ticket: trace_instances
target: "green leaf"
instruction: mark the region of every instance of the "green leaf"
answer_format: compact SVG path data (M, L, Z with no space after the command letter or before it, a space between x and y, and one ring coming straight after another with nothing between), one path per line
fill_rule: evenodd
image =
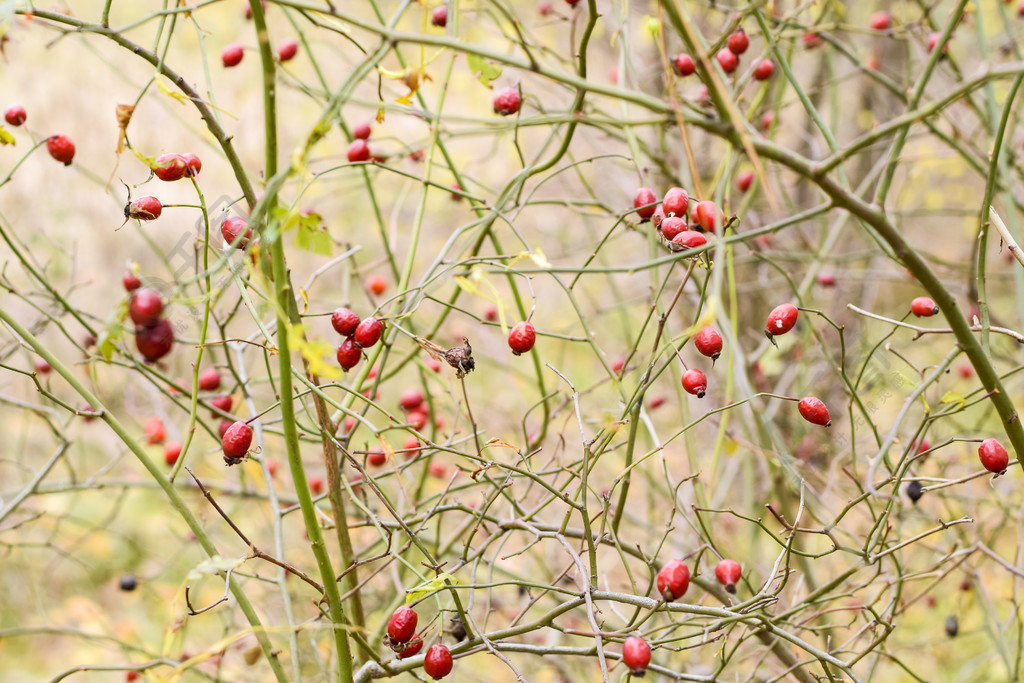
M214 556L203 561L188 573L188 580L193 581L200 579L204 575L213 575L235 569L246 561L246 558L236 559L232 559L224 558L218 555Z
M490 89L491 82L501 75L502 71L500 66L486 62L480 55L470 54L466 57L471 70L479 79L482 84Z
M964 408L966 401L962 395L954 392L946 392L940 400L940 403L945 404L957 404L960 409Z
M442 573L437 576L407 591L405 603L409 606L426 596L437 591L444 589L446 580L453 584L459 583L453 576L447 573Z
M331 256L333 249L333 244L328 231L322 224L320 215L315 213L309 213L301 216L297 223L298 230L295 242L296 246L300 248L322 256Z

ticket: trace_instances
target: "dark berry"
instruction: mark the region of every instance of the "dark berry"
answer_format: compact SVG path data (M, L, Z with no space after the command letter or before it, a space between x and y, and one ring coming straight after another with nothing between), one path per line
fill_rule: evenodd
M912 502L916 504L918 500L922 497L924 493L922 484L916 480L909 483L906 488L906 493Z
M172 350L174 339L173 329L169 321L163 317L151 324L136 328L135 338L137 349L147 362L154 362L164 357Z
M122 591L131 592L137 588L138 583L136 577L131 574L124 574L119 581L119 586Z

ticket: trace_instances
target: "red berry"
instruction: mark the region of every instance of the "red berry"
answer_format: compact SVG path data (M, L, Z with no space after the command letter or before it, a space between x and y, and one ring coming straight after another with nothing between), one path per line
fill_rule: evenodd
M517 89L513 87L507 87L497 92L493 99L493 106L494 112L503 116L507 116L515 114L519 111L521 104L521 97Z
M767 132L771 129L774 122L774 114L770 111L764 113L761 118L760 122L762 130Z
M721 353L723 346L723 341L721 335L715 327L711 326L705 326L694 336L694 344L699 353L714 360L718 359Z
M755 177L754 172L750 170L745 170L737 175L737 187L740 192L746 193L752 185Z
M387 281L382 275L373 275L368 277L366 282L368 290L373 294L378 296L384 293L387 288Z
M737 55L729 49L724 48L716 54L716 58L722 69L727 73L731 73L736 70L739 63Z
M144 425L144 433L146 437L147 443L151 445L163 442L166 437L166 431L163 423L161 419L157 417L150 417Z
M769 339L775 336L787 333L795 326L798 316L798 309L790 303L786 303L779 306L772 310L767 319L765 331Z
M892 25L892 16L887 12L883 10L874 13L871 18L870 24L872 29L880 31L889 29Z
M513 352L517 356L530 351L534 346L536 339L535 327L530 322L524 321L515 325L509 333L508 342L509 346Z
M182 155L171 153L157 157L152 168L154 174L161 180L168 182L173 182L184 178L188 173L188 162Z
M916 317L930 317L939 313L939 309L933 300L928 297L918 297L913 300L911 304L911 310Z
M678 234L672 241L672 245L679 245L678 250L685 250L694 249L703 246L707 243L706 237L701 233L691 230L687 230Z
M553 10L551 3L546 0L542 0L537 7L537 11L540 16L546 16L550 15Z
M737 56L741 55L746 52L749 46L749 39L745 31L741 28L729 35L727 42L727 49Z
M1000 474L1006 471L1009 461L1008 454L1004 446L995 438L984 439L978 451L981 463L986 470L995 473Z
M370 151L367 143L365 140L356 138L350 145L347 151L347 157L348 161L353 163L360 162L364 162L370 159Z
M668 216L660 223L660 228L664 237L669 240L673 240L678 235L683 232L689 230L686 221L682 218L675 216Z
M141 281L133 272L129 271L122 276L122 283L125 290L131 292L141 287Z
M405 659L416 655L421 651L424 643L421 637L415 636L414 638L406 643L404 648L396 654L398 659Z
M331 320L332 325L337 332L344 336L352 335L360 322L360 318L354 312L347 308L342 307L337 309L332 313Z
M741 578L741 567L739 563L734 560L728 559L723 559L717 565L715 571L716 577L729 593L733 593L737 592L735 586Z
M624 641L622 655L622 661L635 677L642 677L650 663L651 657L651 649L647 642L641 638L634 636L630 636Z
M836 283L836 279L834 275L826 272L823 272L818 275L816 279L818 284L824 287L833 287Z
M219 437L223 439L224 436L233 423L231 420L226 419L222 419L219 423L218 427L218 431Z
M626 360L625 357L619 356L614 359L611 364L611 368L613 372L617 373L621 372L625 365Z
M426 425L429 417L425 406L421 406L416 409L409 412L406 417L407 421L411 427L417 431L421 431Z
M387 459L386 453L384 451L377 449L368 453L368 461L371 466L380 467L386 463Z
M233 397L229 395L224 396L219 396L210 400L210 403L213 408L224 413L230 413L233 406ZM215 411L211 411L212 417L216 417L220 414Z
M145 196L132 201L127 204L124 209L125 218L132 218L140 220L154 220L160 217L162 210L162 203L155 197L149 196Z
M180 156L185 160L187 168L186 175L194 177L198 176L202 167L202 163L198 156L191 153L187 153Z
M645 187L640 187L635 194L633 203L640 218L646 220L651 218L657 208L656 204L657 200L652 189Z
M382 335L384 327L383 322L373 317L368 317L360 322L357 326L354 332L354 340L357 345L363 348L372 347L379 341Z
M233 245L239 249L244 249L248 246L252 236L252 231L245 220L239 217L230 215L225 217L221 224L221 233L224 240L228 245Z
M308 486L312 495L316 496L322 494L324 482L322 478L317 476L312 476L308 481Z
M294 58L297 54L299 46L297 41L291 39L287 39L278 46L278 57L281 62L285 62Z
M350 336L343 339L337 350L336 357L339 364L346 371L356 366L361 358L361 353L360 348L356 344L353 337Z
M687 566L680 560L670 560L658 571L656 584L658 590L666 601L673 601L681 597L687 592L690 580L690 572Z
M266 461L268 474L272 477L274 477L278 471L279 465L278 460L270 459Z
M434 10L431 17L431 23L437 27L446 27L448 15L448 9L446 5L441 5Z
M252 428L243 421L237 421L229 426L222 438L222 448L225 459L238 459L242 458L247 454L252 442L253 434Z
M164 458L167 465L174 465L179 457L182 450L182 444L179 442L169 442L165 445L164 452Z
M439 643L431 646L426 653L424 660L424 672L436 680L439 680L451 672L453 667L453 659L448 647Z
M147 362L154 362L165 356L172 350L174 338L173 329L169 321L161 317L151 324L138 327L135 334L136 346L140 353Z
M208 369L199 374L198 383L199 389L205 391L215 391L221 386L221 380L219 372L216 368L208 368Z
M716 227L721 227L725 221L724 216L713 201L705 200L698 203L694 211L695 222L699 224L706 232L715 232Z
M36 374L44 375L49 374L52 370L52 366L46 361L40 358L35 360L34 366Z
M129 304L129 314L132 320L138 325L147 325L156 321L159 317L163 310L163 301L159 293L152 289L145 288L139 289L132 294Z
M423 392L415 388L404 391L400 398L400 405L405 410L414 410L423 404L425 400Z
M435 478L445 478L447 475L447 468L444 463L437 461L432 461L428 467L428 474Z
M805 32L802 38L802 41L805 48L812 49L821 45L823 39L817 33L811 32Z
M420 449L420 445L418 439L414 436L409 435L403 444L404 457L408 460L413 459L419 455Z
M933 51L938 44L941 37L941 34L937 32L931 32L928 37L927 48L929 53ZM943 53L949 52L947 51L949 46L948 41L943 47Z
M705 374L699 369L690 369L683 374L682 381L682 385L685 391L700 398L704 397L707 387L707 379Z
M764 59L758 64L753 73L754 80L763 81L768 79L773 75L774 69L774 63L769 59Z
M47 139L46 144L47 149L51 157L67 166L71 164L75 154L75 145L69 138L63 135L54 135Z
M690 55L682 53L677 55L673 63L673 66L676 73L681 76L685 76L692 75L696 70L696 66L694 61Z
M683 189L679 187L673 187L668 190L665 195L662 202L662 208L667 216L674 216L685 217L687 209L689 205L689 198L687 192Z
M8 124L15 127L20 126L27 120L27 113L24 107L20 105L11 105L5 112L5 119Z
M233 67L239 64L242 60L244 56L244 50L242 46L236 43L233 43L226 46L222 52L222 62L224 67Z
M815 397L806 397L801 399L798 406L800 413L804 419L813 424L828 427L831 425L831 421L828 409L822 401Z
M418 618L417 613L412 609L404 605L397 608L390 617L387 624L387 634L392 642L403 643L410 641L415 634Z
M371 136L371 124L364 122L354 127L352 131L353 138L367 140Z
M665 397L661 395L657 395L650 398L648 402L648 409L653 410L658 408L665 403Z
M441 363L437 360L431 357L426 360L425 363L426 367L435 373L439 373L441 369Z

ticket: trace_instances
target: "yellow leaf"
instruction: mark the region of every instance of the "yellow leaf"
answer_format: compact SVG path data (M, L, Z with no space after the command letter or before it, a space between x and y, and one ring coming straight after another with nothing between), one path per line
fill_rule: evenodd
M464 276L456 276L456 280L458 285L465 291L470 294L475 294L478 290L477 286L468 278Z
M450 574L443 572L441 574L407 591L407 594L405 602L407 606L412 605L420 599L425 596L438 591L444 589L446 580L455 586L459 582Z
M175 92L170 89L164 84L162 75L157 75L154 79L158 89L162 93L169 96L182 104L186 104L189 99L182 94Z
M307 362L310 373L322 378L334 380L339 379L343 376L342 371L334 362L335 354L335 349L330 343L321 338L311 340L305 337L305 325L289 325L287 333L290 345L298 350Z
M960 394L953 392L946 392L940 400L940 403L948 405L949 404L956 404L961 408L965 407L966 402L965 398Z
M304 288L300 287L299 290L300 295L303 301L304 305L302 313L306 313L309 307L308 292Z

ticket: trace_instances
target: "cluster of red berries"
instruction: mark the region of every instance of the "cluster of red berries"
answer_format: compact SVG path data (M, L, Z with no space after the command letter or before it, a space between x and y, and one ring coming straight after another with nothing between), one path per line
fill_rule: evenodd
M383 322L372 316L361 320L357 314L347 308L338 308L331 316L332 327L344 338L337 350L336 358L340 366L346 371L356 366L361 358L361 349L371 347L379 341L382 335L384 327Z
M155 416L148 419L143 426L143 430L147 444L151 445L164 444L164 457L165 461L168 465L173 466L179 457L183 447L181 442L175 441L170 441L165 443L166 435L166 429L161 419Z
M406 414L406 420L415 430L420 431L426 427L430 417L429 406L422 391L415 388L410 388L402 393L399 400L400 406ZM414 436L409 436L403 447L406 452L406 459L412 459L418 452L419 444Z
M735 72L739 65L739 57L749 49L749 38L741 27L726 38L726 45L715 54L715 58L725 73L729 74ZM689 54L681 53L675 57L672 63L673 69L676 74L683 77L691 75L696 72L696 64L694 60ZM774 63L769 59L763 59L754 69L753 76L756 80L763 81L771 77L774 71Z
M189 153L185 154L167 153L156 158L152 166L152 172L159 179L166 182L173 182L188 177L197 177L201 171L202 165L201 160L194 154Z
M725 225L725 216L712 200L693 201L686 191L678 186L670 188L659 203L652 189L647 187L639 187L634 196L634 207L642 221L651 220L655 228L668 243L669 248L675 251L680 251L697 248L707 243L707 239L704 233L712 233Z
M351 163L365 162L371 160L371 153L368 143L372 130L370 124L364 122L354 127L352 131L353 139L347 151L347 159Z
M403 605L396 609L388 620L385 642L395 652L398 659L410 658L420 652L424 644L422 637L416 633L418 616L415 610ZM424 658L424 672L433 679L438 680L449 674L453 668L453 660L449 647L437 642L429 648Z
M791 303L786 303L778 306L771 311L766 321L765 328L765 335L775 345L774 337L788 333L795 327L799 314L799 309ZM830 414L825 404L819 399L809 395L799 401L798 408L801 415L808 422L828 428L831 424Z
M137 349L146 361L151 363L159 360L172 351L174 339L174 333L170 322L163 316L164 304L162 297L157 291L147 288L141 288L141 284L133 274L129 273L122 279L130 294L128 310L130 318L136 324L135 337Z

